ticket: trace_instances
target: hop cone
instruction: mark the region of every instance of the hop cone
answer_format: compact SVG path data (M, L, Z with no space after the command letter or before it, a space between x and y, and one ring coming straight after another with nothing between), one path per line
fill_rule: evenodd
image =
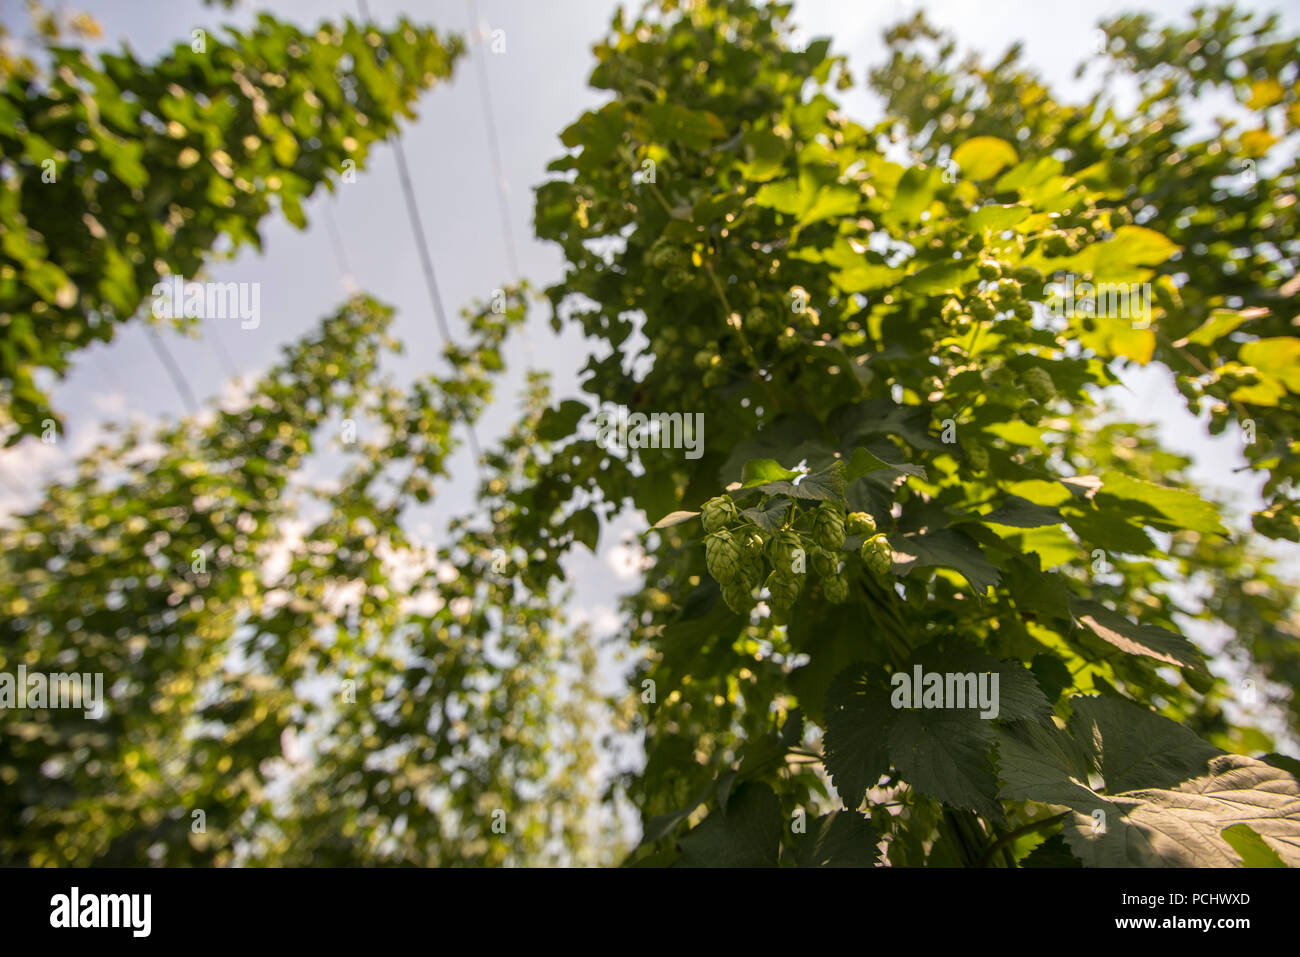
M878 536L863 543L859 554L868 569L877 579L885 580L891 572L893 564L892 549L887 540L882 536Z
M784 574L779 568L772 572L767 579L766 586L771 597L772 606L779 611L789 610L794 604L798 597L800 589L801 576L787 570Z
M704 503L701 510L701 516L704 527L707 532L715 532L734 522L738 516L737 510L731 498L724 495L715 497Z
M740 552L730 532L726 530L719 530L708 535L706 539L706 565L709 572L720 585L727 585L736 578L740 560Z
M1039 402L1047 402L1054 396L1055 392L1054 384L1050 374L1044 369L1040 367L1033 367L1023 373L1022 380L1028 393Z
M824 502L817 508L813 518L813 537L822 548L837 552L842 547L846 536L844 510L838 505Z

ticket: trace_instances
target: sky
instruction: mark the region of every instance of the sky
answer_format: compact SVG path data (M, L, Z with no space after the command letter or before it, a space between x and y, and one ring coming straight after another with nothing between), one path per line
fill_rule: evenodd
M502 158L509 226L522 273L539 289L562 277L560 249L531 238L532 190L547 178L546 164L563 152L559 133L605 96L585 85L593 63L590 47L604 36L617 5L609 0L368 0L372 18L384 26L400 15L458 33L504 30L502 53L475 44L452 82L427 93L418 104L418 120L403 130L403 141L441 292L456 333L460 307L515 278L510 275L480 84L486 76ZM223 393L231 373L253 373L272 363L280 348L312 328L346 299L345 277L399 310L394 332L408 344L401 373L441 368L440 343L398 182L392 147L373 149L367 169L332 195L322 191L306 208L310 227L303 233L272 216L265 224L263 253L249 250L209 271L211 280L261 283L261 322L257 329L241 329L237 320L205 320L200 339L163 334L191 390L202 400ZM1083 93L1072 72L1076 63L1091 55L1096 21L1123 10L1146 9L1164 18L1179 17L1195 4L1187 1L1055 3L1038 0L863 0L796 0L794 19L806 37L831 35L833 51L848 56L856 79L883 59L883 29L923 6L931 21L955 33L963 47L994 56L1018 40L1026 58L1057 91ZM184 407L140 324L130 324L110 345L87 348L55 393L57 407L68 416L65 438L55 447L32 444L0 453L0 511L31 500L43 477L61 470L97 440L104 420L181 415ZM1231 492L1245 514L1258 496L1258 481L1233 471L1243 463L1234 434L1211 440L1186 411L1163 370L1128 372L1116 397L1130 419L1156 422L1167 445L1196 457L1195 478ZM202 27L212 32L226 22L246 27L262 5L244 2L231 11L189 0L75 0L61 6L91 13L104 28L103 47L124 44L148 59ZM478 432L485 445L513 421L525 361L551 372L557 399L579 395L577 373L587 354L579 336L551 332L547 307L537 306L525 335L507 349L508 374ZM605 634L615 631L618 596L632 590L638 577L636 553L622 545L622 536L645 529L633 516L602 534L599 557L579 549L570 564L578 612ZM302 27L358 13L353 2L276 0L265 7ZM445 518L470 508L475 481L471 458L464 450L450 465L455 480L440 490L438 513ZM857 88L842 96L845 112L864 122L880 115L873 97ZM26 28L21 0L0 0L0 15L11 28ZM1291 0L1281 11L1292 30L1300 19L1300 5ZM1242 7L1266 10L1277 6L1244 0ZM337 225L338 244L331 241L330 219Z

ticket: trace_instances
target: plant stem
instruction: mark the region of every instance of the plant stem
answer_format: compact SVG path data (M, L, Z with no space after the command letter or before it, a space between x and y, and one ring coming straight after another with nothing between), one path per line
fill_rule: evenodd
M981 862L981 866L985 866L996 851L1009 844L1017 838L1023 835L1049 826L1066 817L1070 812L1066 811L1051 817L1032 822L1014 830L996 840L989 848Z

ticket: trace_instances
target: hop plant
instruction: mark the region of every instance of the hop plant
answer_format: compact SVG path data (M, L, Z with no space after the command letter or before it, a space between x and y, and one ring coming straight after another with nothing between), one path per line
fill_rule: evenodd
M720 495L705 502L701 509L701 517L704 528L708 532L715 532L738 520L738 511L730 496Z
M1045 415L1045 411L1040 403L1036 400L1031 398L1025 401L1020 407L1020 414L1023 420L1028 424L1032 426L1039 424Z
M769 556L775 569L784 569L789 572L792 568L795 550L803 547L802 539L798 533L789 528L780 532L769 541Z
M687 288L692 285L694 281L694 277L690 271L683 267L677 267L669 270L664 280L664 287L671 291L680 291Z
M651 247L648 253L648 261L650 266L657 270L668 270L679 269L685 265L687 261L685 254L681 247L664 237L660 237Z
M824 578L822 587L824 595L832 603L839 604L847 600L848 594L848 583L844 576L837 574Z
M734 612L738 614L744 614L753 606L752 585L745 581L738 575L732 582L722 585L721 590L724 602Z
M1063 232L1053 232L1046 237L1043 244L1043 249L1046 256L1051 257L1061 257L1069 255L1072 251L1069 239Z
M813 537L822 548L837 552L843 545L846 536L844 509L837 504L824 501L816 510L813 517Z
M980 261L978 265L978 273L981 279L991 281L999 279L1003 273L998 263L994 260L985 259Z
M996 303L1004 309L1014 308L1021 300L1021 288L1020 283L1013 279L1004 279L999 281L994 294Z
M787 568L783 570L779 565L768 577L766 584L773 608L779 611L787 611L793 606L798 597L802 580L800 576L794 573Z
M849 533L854 535L867 536L875 534L877 526L873 516L868 513L860 511L848 514L847 525Z
M970 304L970 312L973 317L980 321L990 321L995 317L996 313L994 306L985 299L980 297L975 297Z
M706 565L711 576L723 586L735 580L740 560L740 552L731 533L723 528L706 536Z
M888 542L883 535L876 535L862 544L860 551L860 556L866 567L877 579L884 580L891 573L893 564L892 549Z
M815 544L810 550L810 556L813 568L819 576L825 579L834 576L837 571L837 562L832 552Z
M1054 396L1055 392L1054 384L1050 374L1046 369L1039 367L1032 367L1022 374L1022 381L1030 396L1040 402L1047 402Z
M1013 312L1016 317L1021 320L1027 322L1031 321L1034 317L1034 313L1031 303L1022 300L1013 305Z
M740 549L740 561L736 581L742 580L747 589L752 589L762 582L764 567L762 550L763 546L761 539L754 535L748 535L745 539Z

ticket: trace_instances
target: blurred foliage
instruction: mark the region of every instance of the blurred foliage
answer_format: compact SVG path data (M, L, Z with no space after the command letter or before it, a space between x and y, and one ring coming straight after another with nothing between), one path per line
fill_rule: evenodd
M274 210L301 229L307 225L301 205L322 185L329 187L364 166L371 145L396 131L398 116L411 117L414 97L450 72L464 48L460 40L401 20L388 32L346 21L307 33L263 13L250 31L195 32L154 63L144 63L128 50L95 58L42 32L49 63L6 70L0 92L0 215L7 227L0 241L0 380L0 432L8 445L40 431L52 412L39 372L65 373L71 353L95 341L111 341L118 325L135 317L161 277L175 274L191 280L217 249L232 253L247 243L260 248L259 223Z
M252 864L294 865L591 863L618 840L596 816L594 646L585 629L566 626L557 589L520 589L510 573L512 562L480 510L452 524L443 546L425 546L405 531L447 475L456 429L476 420L491 398L504 340L526 317L526 289L507 286L495 302L464 312L468 342L444 348L454 373L399 386L380 373L383 356L400 348L387 334L392 310L367 297L355 297L223 406L157 430L133 427L79 460L76 477L49 485L39 505L0 524L0 671L72 670L106 676L107 714L96 722L79 710L4 708L0 720L0 863L41 865ZM77 291L67 303L34 298L32 283L7 283L4 348L13 368L61 367L69 352L135 314L154 276L197 268L221 240L257 242L257 224L275 207L302 227L299 201L392 130L420 90L447 74L461 46L403 22L390 34L348 24L306 35L261 16L257 30L197 52L181 47L153 68L125 56L103 58L102 69L72 49L55 49L56 83L9 76L4 248L29 270L56 268ZM544 378L533 376L519 424L481 463L481 509L504 511L503 490L524 483L549 393ZM39 182L46 145L60 164L57 185ZM20 306L42 331L35 341L16 336ZM122 273L108 261L135 245L138 259Z
M1102 94L1084 103L1062 102L1021 59L1018 44L987 66L971 55L958 61L955 40L929 26L921 16L890 31L891 60L871 77L919 161L933 163L948 157L959 140L988 135L1014 141L1024 155L1051 156L1063 173L1089 185L1179 248L1165 262L1153 263L1163 313L1146 342L1124 355L1143 364L1153 358L1170 367L1193 414L1210 413L1212 432L1251 421L1256 440L1244 449L1250 467L1267 473L1265 506L1253 519L1259 533L1300 542L1300 345L1296 340L1300 214L1296 202L1300 176L1295 138L1300 131L1300 38L1280 34L1277 19L1225 7L1193 9L1186 26L1159 26L1147 13L1117 17L1102 24L1097 62L1081 65L1101 74ZM1239 109L1210 117L1208 102L1224 94Z

